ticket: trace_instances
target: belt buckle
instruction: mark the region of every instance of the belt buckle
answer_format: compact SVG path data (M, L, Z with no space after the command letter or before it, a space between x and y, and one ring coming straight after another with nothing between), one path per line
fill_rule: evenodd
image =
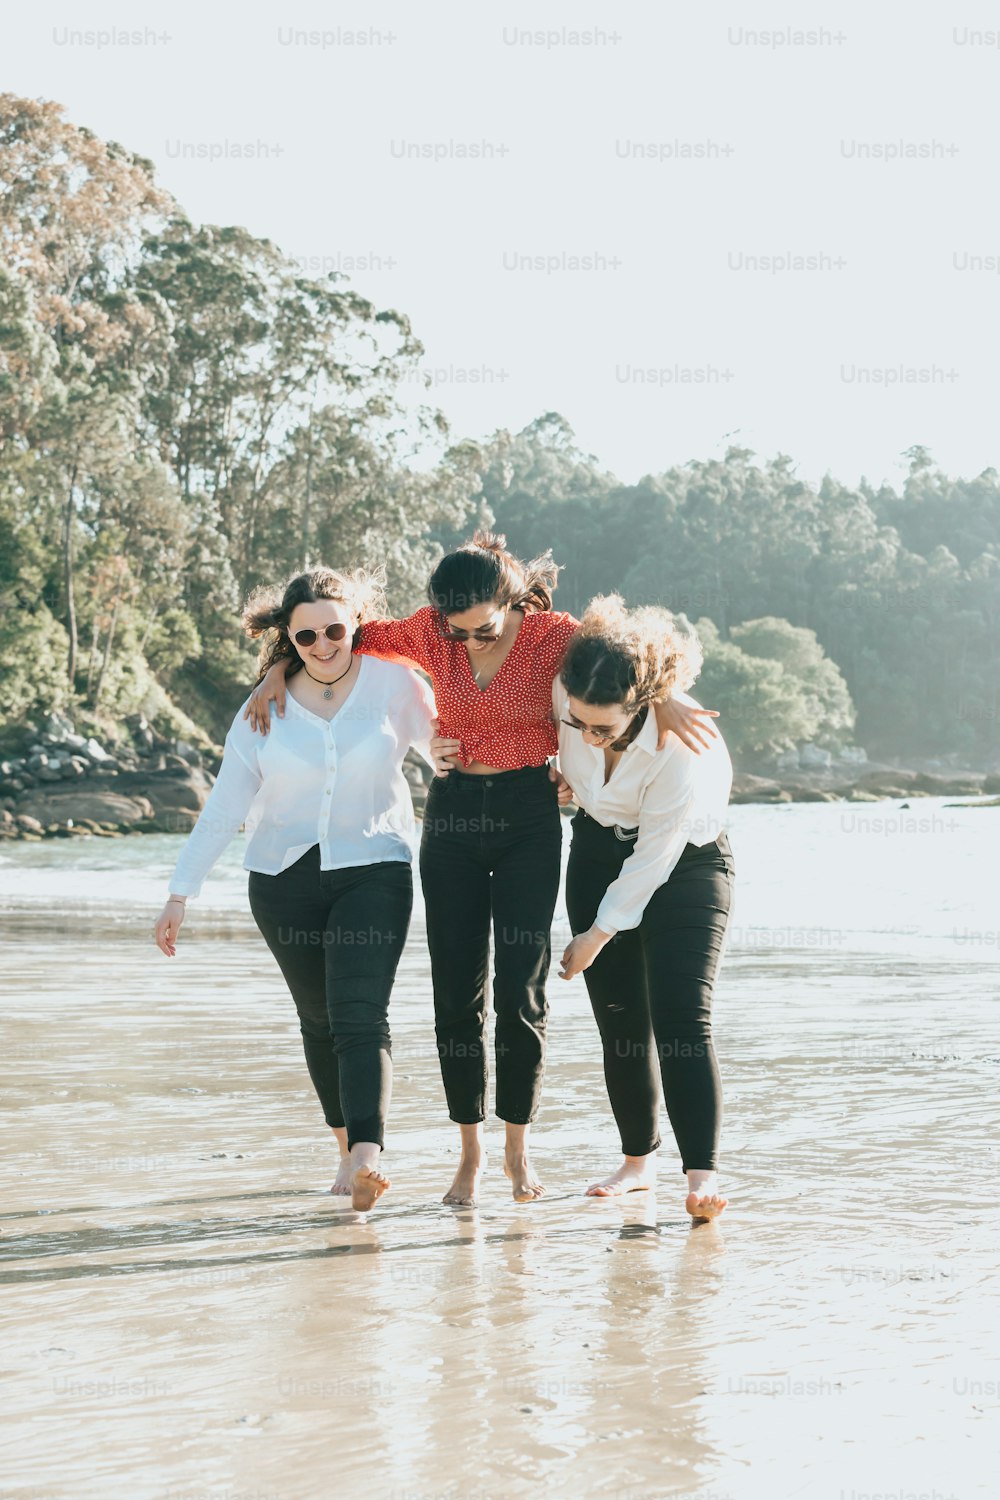
M630 829L624 829L621 825L615 824L613 828L615 836L619 841L628 842L634 841L638 834L638 828Z

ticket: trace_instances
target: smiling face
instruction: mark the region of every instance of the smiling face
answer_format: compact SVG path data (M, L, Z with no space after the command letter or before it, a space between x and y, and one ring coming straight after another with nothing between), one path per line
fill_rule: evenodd
M350 664L353 638L358 623L357 618L346 604L340 601L324 599L296 605L290 617L288 633L294 649L314 677L327 681L345 672ZM331 624L344 626L344 633L339 640L330 640L324 632ZM303 645L296 638L296 634L304 630L315 631L315 639L311 645Z
M568 699L566 718L572 727L580 732L585 743L596 746L607 746L624 735L632 722L634 716L625 710L621 704L607 705L598 705L586 703L570 695Z
M473 605L466 609L446 616L446 629L450 632L462 632L470 650L475 653L489 650L502 633L507 618L507 609L493 600ZM473 632L481 632L491 639L477 639Z

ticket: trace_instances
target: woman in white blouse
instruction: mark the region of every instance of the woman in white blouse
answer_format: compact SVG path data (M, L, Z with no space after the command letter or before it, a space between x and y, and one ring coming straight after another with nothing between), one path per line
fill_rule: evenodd
M657 728L648 706L666 691L697 707L686 691L702 666L698 642L676 630L667 611L651 608L628 611L618 595L593 600L568 648L553 690L554 714L559 721L560 767L578 802L565 888L573 938L562 958L561 978L583 972L603 1043L605 1075L625 1157L621 1168L587 1190L592 1195L609 1195L650 1188L655 1182L660 1086L688 1182L686 1208L696 1223L716 1217L728 1201L718 1194L717 1167L722 1108L721 1087L711 1028L711 1001L731 907L735 865L724 829L733 769L721 735L698 754L675 738L657 755Z
M174 956L188 896L196 896L212 866L244 824L251 911L286 980L298 1012L307 1066L327 1122L340 1146L341 1166L332 1190L366 1211L391 1184L379 1167L392 1079L388 1002L411 915L413 809L401 762L412 745L428 760L434 704L430 688L408 667L351 653L356 634L365 617L385 612L380 582L359 571L342 573L321 567L293 578L284 590L256 590L242 618L248 635L264 638L258 681L277 660L289 657L286 716L274 719L267 738L256 735L240 707L232 721L218 778L177 862L154 938L166 956Z

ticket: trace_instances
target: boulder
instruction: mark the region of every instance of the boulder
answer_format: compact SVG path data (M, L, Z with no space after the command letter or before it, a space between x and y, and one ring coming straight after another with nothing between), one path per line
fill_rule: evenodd
M17 825L22 832L39 835L44 831L42 823L36 818L30 814L21 812L15 815L15 821Z
M181 834L188 834L196 824L199 815L197 811L190 808L176 807L163 810L155 818L153 827L154 831Z
M75 725L71 719L57 711L47 717L42 727L43 734L51 738L54 743L63 743L71 736L75 735Z
M41 831L43 826L54 824L65 825L70 819L77 823L84 819L117 825L131 825L154 816L153 806L146 797L139 795L124 796L115 791L86 787L64 785L31 791L19 802L17 820L22 827L24 816L37 823L39 828L28 831Z
M81 751L94 762L100 763L108 759L108 752L101 746L97 740L92 737L87 739Z
M913 790L929 795L977 795L982 790L985 779L984 775L977 773L956 773L949 775L933 775L925 773L917 773L912 784Z
M781 789L776 781L747 773L738 773L734 777L731 801L735 803L772 802L779 800ZM781 800L787 800L787 795Z
M192 810L196 815L204 805L211 790L212 781L204 771L187 766L181 774L176 772L152 775L145 771L121 771L116 778L115 791L127 795L142 795L150 801L154 810L153 815L159 823L167 813L181 809Z

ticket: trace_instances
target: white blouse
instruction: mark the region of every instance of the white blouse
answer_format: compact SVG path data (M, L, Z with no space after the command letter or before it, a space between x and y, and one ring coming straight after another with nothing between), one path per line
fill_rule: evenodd
M584 743L581 732L563 723L568 711L568 695L559 677L553 683L553 712L559 724L559 765L581 808L601 826L640 830L617 878L608 887L598 909L594 925L610 935L639 926L651 894L668 879L688 842L698 846L712 842L725 827L733 774L730 756L721 735L696 754L672 734L662 752L657 750L658 726L651 710L639 733L621 755L606 785L604 748ZM674 693L675 699L693 706L702 706L686 693Z
M407 667L362 655L355 687L329 722L301 705L288 692L284 718L273 713L266 737L253 730L240 707L228 733L220 772L198 819L180 853L169 887L171 894L196 896L215 862L244 824L248 835L244 868L272 876L287 868L318 843L322 870L389 861L410 862L414 821L411 795L400 766L411 745L432 765L429 748L435 707L430 686Z

